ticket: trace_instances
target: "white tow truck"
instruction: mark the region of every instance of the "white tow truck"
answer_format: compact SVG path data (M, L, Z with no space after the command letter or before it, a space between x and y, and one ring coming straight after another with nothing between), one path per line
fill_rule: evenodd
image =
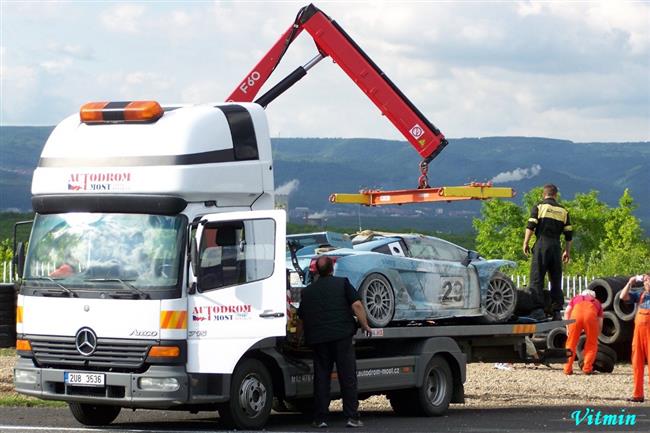
M274 210L274 169L264 104L241 102L195 105L161 105L153 101L89 103L60 123L48 139L33 177L32 204L36 214L26 254L19 246L16 256L21 277L17 308L17 363L14 373L16 391L30 396L68 402L73 416L85 425L106 425L115 419L122 408L170 409L191 411L218 410L222 425L246 430L264 427L275 399L305 410L312 395L312 366L309 352L286 333L288 317L284 211ZM470 361L520 361L526 359L525 336L557 327L551 323L533 324L426 326L375 329L372 337L355 336L360 398L385 393L397 413L444 414L450 403L463 403L466 363ZM331 392L337 397L339 388L335 380Z

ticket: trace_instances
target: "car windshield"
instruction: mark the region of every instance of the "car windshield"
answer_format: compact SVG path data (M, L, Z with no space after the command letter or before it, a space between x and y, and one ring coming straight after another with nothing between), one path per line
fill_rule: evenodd
M29 245L24 275L25 282L33 286L44 287L66 291L70 289L117 289L141 296L142 290L149 291L172 288L178 286L185 220L185 216L169 216L133 214L75 213L36 215Z

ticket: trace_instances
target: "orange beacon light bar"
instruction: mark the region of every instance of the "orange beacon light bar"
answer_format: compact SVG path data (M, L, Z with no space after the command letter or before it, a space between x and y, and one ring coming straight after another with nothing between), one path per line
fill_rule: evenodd
M122 101L120 102L90 102L83 105L80 110L80 118L81 122L89 124L118 123L153 123L162 117L164 112L159 103L155 101Z

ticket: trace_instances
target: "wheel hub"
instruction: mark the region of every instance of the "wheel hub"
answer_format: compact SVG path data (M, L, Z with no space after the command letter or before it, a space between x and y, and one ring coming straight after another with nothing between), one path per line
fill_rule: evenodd
M262 412L267 400L267 389L257 376L251 374L244 378L241 385L239 395L239 402L241 407L246 413L248 415L252 417L256 416Z

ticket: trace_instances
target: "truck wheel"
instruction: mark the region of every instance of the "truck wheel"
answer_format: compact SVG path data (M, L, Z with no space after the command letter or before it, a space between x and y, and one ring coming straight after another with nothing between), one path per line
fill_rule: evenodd
M114 421L121 411L121 407L117 406L96 405L71 402L69 405L69 409L76 420L82 424L89 426L100 426L107 425Z
M434 356L429 363L425 371L423 385L417 389L417 394L418 406L421 413L426 416L442 416L447 410L453 394L453 383L451 370L446 360L440 356Z
M388 325L391 321L394 315L395 309L395 299L393 290L389 281L382 274L374 273L368 276L362 284L359 293L362 302L367 314L368 321L371 327L382 328Z
M417 393L417 389L405 389L388 392L387 397L394 412L400 416L413 416L418 415Z
M495 272L490 280L485 299L484 310L485 311L484 318L487 323L500 323L508 320L514 314L517 303L517 298L518 292L512 280L506 275L500 272Z
M255 359L244 359L236 368L231 378L230 395L230 401L220 405L218 409L221 420L225 427L233 429L248 430L261 429L266 423L270 415L273 399L273 393L271 377L263 363Z

